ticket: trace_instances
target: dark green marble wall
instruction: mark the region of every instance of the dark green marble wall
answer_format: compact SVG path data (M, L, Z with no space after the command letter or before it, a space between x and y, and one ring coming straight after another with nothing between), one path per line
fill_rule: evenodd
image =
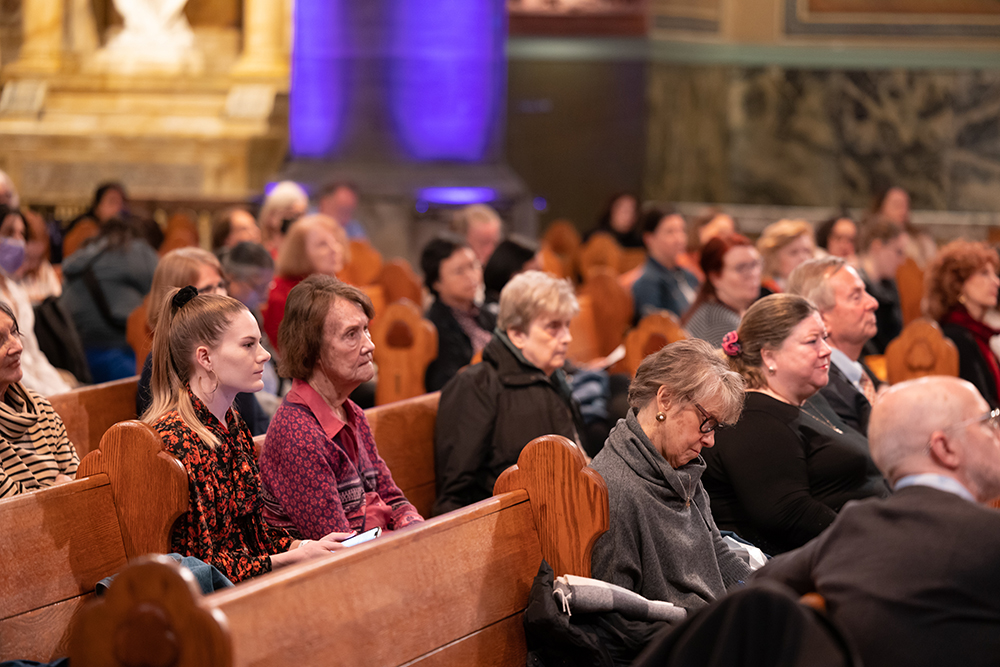
M645 193L650 199L806 206L867 205L875 182L892 182L912 192L914 208L962 211L1000 211L1000 71L991 69L800 69L786 65L754 66L652 62L648 72L648 117Z

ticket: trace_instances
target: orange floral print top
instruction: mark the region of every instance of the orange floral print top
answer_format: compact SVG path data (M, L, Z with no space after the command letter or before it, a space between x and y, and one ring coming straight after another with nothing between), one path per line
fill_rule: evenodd
M285 531L266 527L262 517L261 483L250 431L235 409L228 410L224 426L188 388L188 392L197 417L219 439L219 446L212 448L187 426L175 410L165 414L152 425L161 436L165 449L180 460L188 471L190 500L189 511L177 520L172 537L171 548L182 555L193 556L217 567L234 583L271 571L270 554L286 552L294 541Z

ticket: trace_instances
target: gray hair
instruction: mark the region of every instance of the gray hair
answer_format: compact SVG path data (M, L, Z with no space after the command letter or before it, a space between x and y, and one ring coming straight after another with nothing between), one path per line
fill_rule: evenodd
M809 260L795 268L789 277L787 292L801 296L813 302L821 312L827 311L835 307L836 301L834 289L830 281L834 274L848 264L841 257L828 256Z
M15 332L19 332L19 325L16 317L10 305L4 301L0 301L0 312L6 315L11 319L13 323L13 327Z
M457 233L463 236L467 235L470 228L474 225L488 223L496 223L500 225L502 230L503 223L501 218L495 209L485 204L472 204L461 209L455 213L452 219L452 229Z
M551 275L540 271L529 271L520 274L511 279L502 290L500 295L497 327L504 331L511 329L527 333L533 320L540 315L548 313L565 318L571 318L579 312L579 305L568 279L558 279Z
M675 342L646 357L641 363L629 388L628 399L630 407L640 410L655 398L661 386L666 388L670 398L688 403L720 402L722 406L715 418L721 423L732 424L738 421L743 408L745 383L741 375L731 370L715 349L708 342L698 339L687 339Z

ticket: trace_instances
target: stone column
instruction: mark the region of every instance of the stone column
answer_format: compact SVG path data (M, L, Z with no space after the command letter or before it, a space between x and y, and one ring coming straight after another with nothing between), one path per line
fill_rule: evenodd
M244 0L243 39L243 52L233 71L236 76L252 78L261 77L286 77L289 71L288 60L283 44L286 16L284 3L279 0Z
M23 43L18 60L13 66L16 71L27 73L52 73L59 70L62 58L63 36L63 2L59 0L23 0L22 9Z

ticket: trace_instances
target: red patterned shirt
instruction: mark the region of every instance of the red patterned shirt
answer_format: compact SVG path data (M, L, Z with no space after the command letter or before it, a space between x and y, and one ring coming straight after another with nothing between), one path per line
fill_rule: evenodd
M227 413L224 426L194 394L187 389L197 417L219 440L219 446L210 447L173 411L162 416L152 426L163 438L165 449L180 460L188 471L190 500L189 511L179 519L174 528L171 548L180 554L196 557L215 566L235 583L271 570L270 554L288 551L293 540L286 532L269 529L263 521L259 474L250 433L245 423L232 408Z
M395 483L388 468L379 455L371 430L362 410L350 400L345 401L346 423L337 418L323 398L306 382L295 380L292 388L272 418L260 462L263 483L264 517L270 525L288 529L291 535L309 539L317 539L331 532L363 531L378 525L392 531L423 520Z

